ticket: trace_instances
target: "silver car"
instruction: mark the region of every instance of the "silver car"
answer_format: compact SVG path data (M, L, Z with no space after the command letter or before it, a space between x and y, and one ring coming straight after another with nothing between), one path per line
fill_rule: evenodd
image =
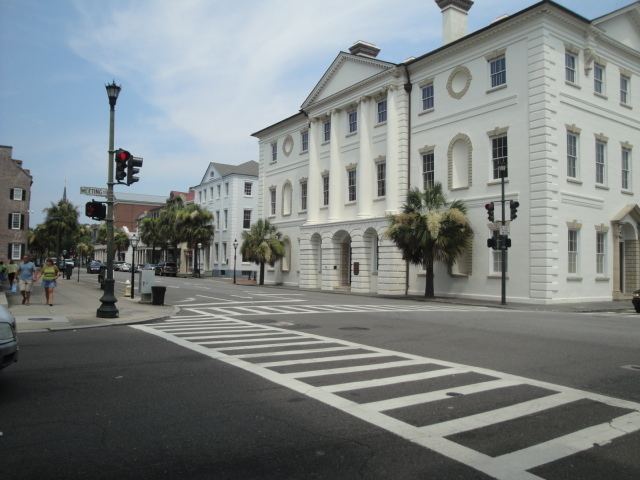
M8 309L4 305L0 305L0 370L17 361L18 357L18 342L15 319Z

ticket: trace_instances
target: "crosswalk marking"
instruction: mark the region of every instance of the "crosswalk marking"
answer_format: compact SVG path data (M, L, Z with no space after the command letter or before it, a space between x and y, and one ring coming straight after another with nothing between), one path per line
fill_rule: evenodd
M316 313L336 312L341 306L299 305L290 310L288 305L278 304L265 309L263 305L224 307L228 314L222 314L214 307L201 305L181 310L190 314L188 318L177 315L161 323L149 325L136 325L132 327L161 337L185 347L251 372L345 412L498 479L534 480L541 478L526 471L640 430L640 404L491 370L364 345L349 341L281 328L273 325L259 325L239 319L242 315L279 314L275 310L304 314L303 309ZM589 427L516 451L493 457L447 438L457 434L506 422L575 402L589 400L633 411L623 415L618 410L610 421ZM404 409L450 398L487 392L494 396L518 386L541 388L549 392L546 396L516 403L491 410L424 426L415 426L393 416ZM453 375L471 374L464 385L374 401L359 403L350 399L360 390L370 388L382 389L371 393L379 398L395 385L405 384L414 388L426 380ZM351 306L345 307L361 312L383 311L379 306ZM300 365L304 370L286 373L286 367ZM335 367L318 370L321 362L331 362ZM428 311L434 308L415 307L406 311ZM365 364L347 365L361 359ZM400 373L402 367L414 373ZM285 358L294 354L305 358ZM276 371L278 367L285 367L285 372ZM478 380L477 374L489 379ZM403 311L391 306L386 306L395 311ZM419 371L422 365L430 370Z

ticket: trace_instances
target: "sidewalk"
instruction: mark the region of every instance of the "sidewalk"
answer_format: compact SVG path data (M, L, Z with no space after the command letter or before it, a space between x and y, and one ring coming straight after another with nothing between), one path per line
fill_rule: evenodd
M40 282L35 282L33 288L31 296L31 305L21 305L22 297L20 293L14 294L4 291L0 291L0 304L4 303L5 293L9 309L16 319L18 332L52 331L115 325L122 325L145 322L161 319L174 314L178 308L171 306L159 306L139 303L139 298L132 299L124 296L121 291L116 290L117 301L116 306L119 311L119 317L114 319L96 318L96 312L100 305L100 299L103 293L97 283L82 281L78 282L74 278L70 280L59 279L54 294L54 304L51 308L45 302L45 294Z

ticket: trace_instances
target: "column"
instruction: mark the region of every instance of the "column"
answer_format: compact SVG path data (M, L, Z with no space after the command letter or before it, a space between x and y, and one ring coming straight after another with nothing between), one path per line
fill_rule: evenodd
M372 217L373 191L375 180L373 169L373 164L371 142L372 133L371 130L372 114L371 110L372 100L370 97L363 97L360 102L359 117L360 151L357 175L357 187L358 217L363 218Z
M309 169L307 183L307 219L306 224L313 224L318 223L321 198L321 176L319 160L319 152L321 121L317 118L312 118L310 122L309 135Z
M341 161L340 154L340 139L345 134L341 127L342 123L341 121L343 112L339 109L335 109L331 113L330 150L330 170L329 207L329 221L338 221L342 219L342 213L344 210L344 168Z
M398 119L397 86L390 86L387 91L387 137L386 160L386 172L387 176L386 189L386 213L397 213L400 207L399 198L399 187L398 183L399 179L398 173L400 168L399 161L399 134L398 130L399 124Z

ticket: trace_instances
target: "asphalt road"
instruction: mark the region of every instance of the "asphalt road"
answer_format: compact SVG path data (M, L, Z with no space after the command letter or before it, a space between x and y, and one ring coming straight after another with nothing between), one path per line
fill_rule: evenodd
M0 462L3 478L416 479L535 478L561 479L640 478L640 423L640 371L621 367L640 364L640 333L634 316L521 312L391 299L300 292L295 290L235 286L206 279L161 279L167 287L167 302L184 306L178 317L150 325L22 335L20 363L0 373Z

